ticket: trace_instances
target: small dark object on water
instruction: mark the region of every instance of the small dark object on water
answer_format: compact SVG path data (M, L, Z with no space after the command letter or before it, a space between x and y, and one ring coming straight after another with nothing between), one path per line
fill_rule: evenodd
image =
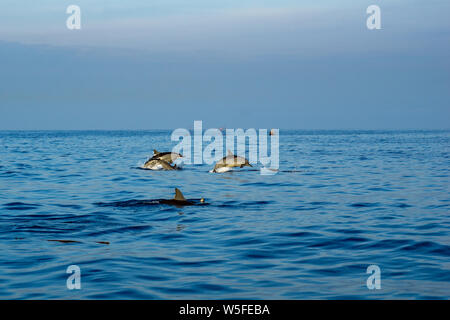
M49 239L51 240L46 240L52 242L68 243L81 243L80 241L72 240L55 240Z

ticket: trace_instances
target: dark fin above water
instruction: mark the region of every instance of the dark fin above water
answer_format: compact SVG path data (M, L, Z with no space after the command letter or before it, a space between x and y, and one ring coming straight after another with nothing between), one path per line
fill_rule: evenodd
M186 201L186 200L181 191L177 188L175 188L175 193L174 200L181 201Z

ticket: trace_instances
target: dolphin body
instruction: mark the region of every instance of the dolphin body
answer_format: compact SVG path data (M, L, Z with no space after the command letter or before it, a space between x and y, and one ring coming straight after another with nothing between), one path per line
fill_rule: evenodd
M175 194L174 198L170 199L164 199L142 200L134 200L122 201L110 203L96 203L97 205L102 206L125 207L140 207L165 204L163 205L170 205L178 207L190 206L199 205L207 205L204 198L198 199L186 199L178 188L175 188Z
M227 156L218 161L210 172L217 173L221 173L226 172L232 170L233 167L238 167L243 168L241 167L247 166L252 167L252 166L246 158L234 155L229 149L228 152Z
M173 166L168 162L164 160L158 159L154 159L152 158L145 162L145 163L143 166L143 168L153 170L176 170L178 169L176 165Z
M181 154L173 152L158 152L155 148L153 151L154 155L153 156L150 160L156 160L154 159L162 160L167 161L165 162L171 163L177 159L183 157Z

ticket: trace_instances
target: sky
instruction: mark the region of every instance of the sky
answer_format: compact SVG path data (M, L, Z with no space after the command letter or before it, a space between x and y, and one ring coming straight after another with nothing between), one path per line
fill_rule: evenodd
M105 129L160 129L193 128L193 120L203 120L203 127L304 129L450 129L450 2L446 0L321 0L224 0L220 1L204 0L69 0L2 0L0 4L0 130ZM66 26L66 8L73 3L81 8L81 30L69 30ZM370 30L366 27L367 7L374 4L381 8L381 30Z

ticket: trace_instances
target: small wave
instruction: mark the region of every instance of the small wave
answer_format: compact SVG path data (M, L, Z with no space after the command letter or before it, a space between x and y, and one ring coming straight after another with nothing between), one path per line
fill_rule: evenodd
M353 234L358 234L365 233L361 230L353 229L329 229L329 231L338 232L336 233Z
M372 187L367 189L370 191L375 191L388 192L393 190L391 189L383 188L381 187Z
M68 178L79 177L83 177L83 175L81 174L68 174L66 175L60 175L57 177L62 178Z
M440 224L436 223L427 223L429 224L421 225L417 226L416 228L420 230L426 230L430 229L439 228L440 226Z
M240 238L229 239L225 239L224 242L225 242L227 246L231 246L231 247L235 246L259 245L265 243L264 241L258 238L250 237L238 237Z
M411 207L413 206L406 203L396 203L391 205L392 207L401 208L406 208Z
M277 187L275 188L284 187L298 187L302 185L297 183L292 182L286 183L276 183L258 182L254 182L252 183L245 183L241 185L243 186L266 187Z
M297 206L296 205L295 210L300 211L310 211L320 209L323 207L319 206L305 206L299 205L301 206Z
M87 236L91 237L94 236L98 236L110 234L133 233L138 233L152 229L153 227L149 225L133 225L135 226L130 226L114 228L106 229L99 231L98 231L87 233Z
M133 200L120 201L107 203L105 202L97 202L93 204L102 207L140 207L145 206L160 205L159 201L157 200L143 200L131 199Z
M358 247L362 244L368 242L369 240L368 238L360 237L348 237L344 238L337 238L325 240L320 242L316 242L309 245L309 246L314 248L316 247L320 248L335 249L339 248L341 249L348 248L352 248L356 246Z
M28 169L32 168L32 166L28 164L21 163L17 163L15 164L16 166L17 167L21 169Z
M277 254L277 252L272 250L253 250L249 252L248 252L243 255L244 258L249 259L269 259L274 258Z
M56 204L54 205L62 208L69 208L78 210L82 209L82 206L73 204Z
M311 202L308 204L315 206L329 205L333 205L338 204L334 202L318 201L313 201L315 202Z
M40 205L38 204L29 204L21 202L9 202L11 203L4 204L5 209L10 210L31 210L40 207Z
M317 189L327 187L327 185L319 184L315 184L317 185L312 185L308 187L312 189Z
M440 205L430 205L425 208L427 209L436 209L445 208L450 206L449 204L444 204Z
M8 177L9 176L14 176L18 175L18 172L9 170L7 171L5 171L1 173L0 172L0 176L4 176Z
M262 206L267 205L272 203L272 201L268 201L263 200L259 201L246 201L248 202L242 201L228 201L224 203L216 204L215 206L219 208L241 208L258 206Z
M280 237L297 238L308 237L312 237L319 236L319 234L317 233L305 231L301 231L297 232L283 232L271 234L271 236Z
M359 208L366 208L375 207L379 206L379 203L373 203L363 202L359 202L357 203L353 203L349 205L350 207Z
M438 254L443 256L450 257L450 246L446 245L442 245L438 243L431 241L419 241L421 242L416 242L413 244L407 245L401 248L401 250L410 252L414 252L423 254L427 254L431 253Z
M211 259L209 260L205 260L185 261L178 261L174 263L175 266L182 267L204 267L221 264L225 262L225 260L215 259Z

